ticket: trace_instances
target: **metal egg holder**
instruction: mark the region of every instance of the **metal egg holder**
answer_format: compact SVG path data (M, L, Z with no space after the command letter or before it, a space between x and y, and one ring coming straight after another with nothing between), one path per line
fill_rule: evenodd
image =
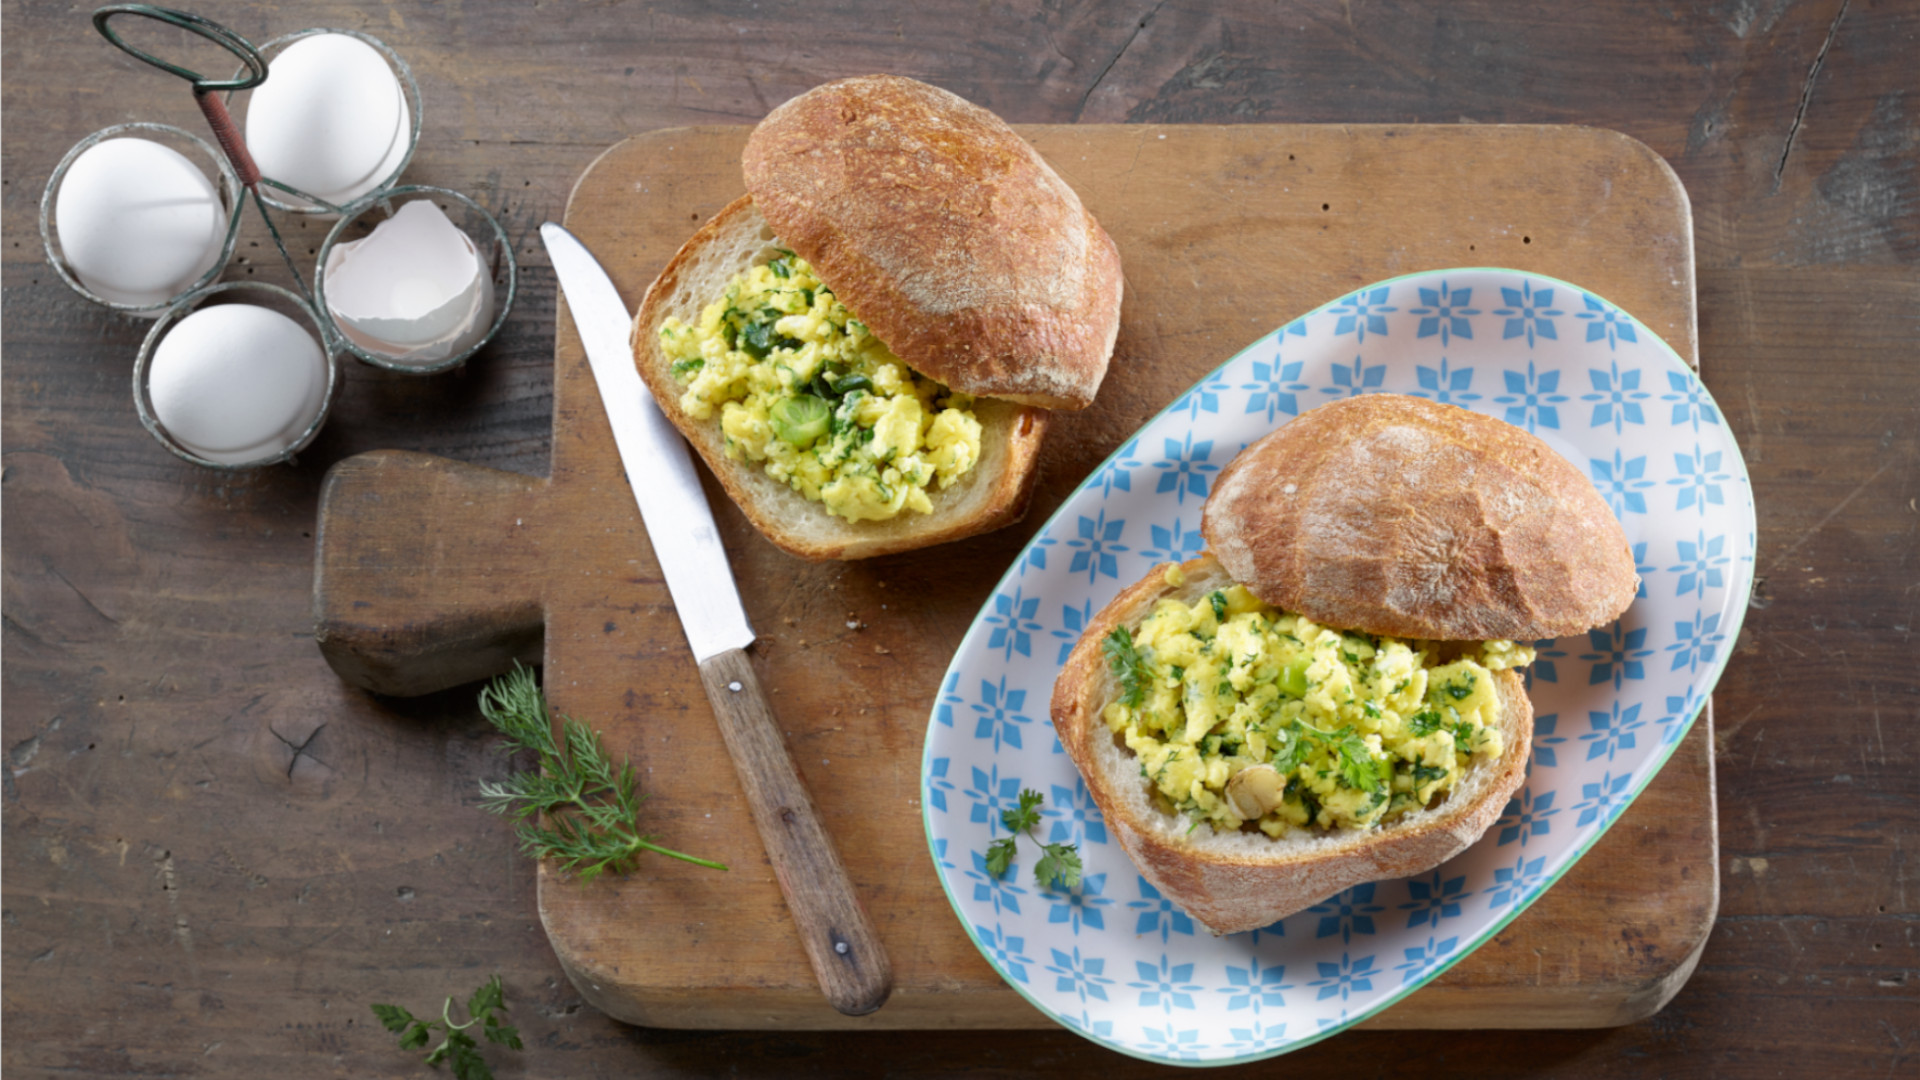
M72 148L55 169L40 202L39 224L48 261L70 287L87 299L115 311L156 320L140 347L133 370L133 393L140 422L170 452L201 467L233 471L289 462L316 436L327 418L340 382L339 354L344 352L369 365L410 375L430 375L457 368L492 340L511 311L517 287L517 262L507 235L497 219L465 194L438 187L394 184L412 160L424 117L418 86L408 65L384 43L358 31L315 28L277 37L257 48L224 26L188 13L140 3L102 7L93 13L93 25L112 44L148 64L187 80L220 148L178 127L148 122L121 123L94 133ZM214 163L227 215L225 236L217 262L183 292L151 305L114 303L87 288L60 254L53 221L55 195L77 157L106 140L132 131L165 135L186 142ZM297 314L314 328L328 369L325 394L316 417L285 449L256 460L228 464L207 459L176 440L157 419L151 398L149 377L155 349L168 330L207 300L245 298L285 314ZM369 192L340 206L260 174L225 104L234 93L258 86L268 75L266 55L318 33L353 36L382 53L398 79L412 113L405 151L396 167ZM464 230L496 285L493 320L480 337L450 357L413 364L366 348L348 338L325 303L325 266L356 225L378 208L391 218L398 200L420 197L458 204L465 212ZM214 42L241 59L242 66L230 80L216 81L143 52L122 40L108 24L116 15L134 15L166 23ZM251 194L261 217L299 289L298 293L263 282L219 282L234 255L247 193ZM317 253L314 290L309 290L268 210L336 219ZM268 188L298 202L265 195Z

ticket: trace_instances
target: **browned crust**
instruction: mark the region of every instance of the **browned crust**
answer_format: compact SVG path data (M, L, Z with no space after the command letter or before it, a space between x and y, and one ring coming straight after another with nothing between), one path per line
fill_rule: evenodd
M966 393L1057 409L1080 409L1090 404L1105 374L1119 325L1122 284L1118 250L1069 186L999 117L941 89L898 76L877 75L832 82L784 103L758 124L742 154L746 186L781 236L909 366Z
M1629 606L1639 586L1634 560L1621 525L1586 477L1539 439L1512 425L1456 407L1402 395L1381 394L1344 400L1313 409L1247 448L1224 470L1205 507L1201 531L1230 574L1266 602L1332 625L1397 636L1449 640L1548 639L1606 624Z
M1159 598L1179 591L1164 585L1165 563L1120 594L1092 619L1055 683L1050 713L1063 746L1083 775L1107 825L1145 879L1215 933L1234 933L1263 927L1357 884L1413 875L1435 867L1469 847L1500 817L1510 796L1524 783L1532 730L1532 708L1517 672L1494 672L1507 742L1501 758L1474 768L1495 770L1471 800L1444 804L1439 812L1412 824L1351 831L1328 844L1304 850L1276 842L1270 855L1250 856L1239 851L1209 850L1166 826L1168 820L1143 797L1144 783L1132 769L1103 767L1096 740L1112 739L1100 714L1115 692L1100 643L1114 628L1139 622ZM1228 581L1223 568L1208 554L1181 565L1189 579Z
M630 340L639 372L664 415L683 434L752 525L777 546L795 556L812 561L864 559L939 544L998 529L1024 517L1038 476L1038 455L1050 417L1044 409L989 402L978 403L981 410L1016 410L1005 436L1006 460L990 479L991 490L975 511L960 518L942 514L926 519L907 514L887 522L844 522L827 537L792 528L776 496L769 499L769 481L756 465L727 459L717 421L693 419L678 403L682 390L674 383L658 344L658 327L664 319L663 300L673 294L703 247L713 243L741 215L754 211L752 196L743 196L721 210L690 238L651 284L635 318ZM938 509L942 492L932 494Z

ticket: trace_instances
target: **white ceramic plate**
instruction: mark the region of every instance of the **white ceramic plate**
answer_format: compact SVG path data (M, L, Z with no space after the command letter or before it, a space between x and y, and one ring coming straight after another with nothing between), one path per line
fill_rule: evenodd
M1049 1016L1098 1043L1145 1060L1222 1065L1268 1057L1312 1043L1380 1011L1442 972L1518 915L1594 843L1657 772L1700 710L1724 667L1747 605L1753 573L1755 519L1748 474L1723 415L1684 362L1660 339L1617 307L1573 284L1511 270L1458 269L1393 278L1337 299L1261 339L1206 377L1147 424L1070 497L1010 568L957 650L929 724L923 763L923 815L932 854L952 906L978 948L1007 982ZM1644 581L1640 597L1616 624L1543 644L1528 679L1537 716L1528 783L1479 843L1437 870L1409 879L1361 885L1263 930L1214 939L1143 880L1104 828L1097 808L1052 731L1047 708L1055 675L1091 615L1155 564L1198 554L1200 509L1218 472L1245 446L1318 403L1375 391L1416 394L1501 418L1535 433L1589 476L1623 522ZM1046 795L1043 839L1079 845L1084 881L1070 893L1037 887L1030 844L1003 880L986 875L983 855L1024 787Z

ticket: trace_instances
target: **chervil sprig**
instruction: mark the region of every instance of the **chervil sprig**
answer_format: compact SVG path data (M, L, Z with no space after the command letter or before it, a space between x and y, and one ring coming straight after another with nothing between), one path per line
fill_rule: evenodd
M1041 887L1070 889L1080 883L1083 867L1076 846L1062 843L1042 844L1031 836L1030 831L1042 821L1039 809L1045 799L1039 792L1028 789L1020 792L1018 807L1002 811L1001 819L1011 835L991 843L987 849L986 864L988 873L996 878L1003 877L1017 856L1017 837L1025 833L1043 852L1035 866L1035 880Z
M516 1028L503 1022L498 1014L505 1012L504 991L500 976L496 974L471 995L467 1004L468 1022L456 1023L451 1019L452 997L447 997L440 1019L420 1020L404 1007L387 1004L373 1004L371 1008L386 1030L398 1034L400 1049L416 1049L426 1044L436 1029L445 1033L443 1041L425 1057L425 1061L430 1067L448 1061L457 1080L493 1080L493 1074L480 1052L479 1044L466 1030L478 1024L487 1041L520 1050L522 1042Z
M713 869L727 870L725 865L660 846L641 833L638 824L639 793L634 769L626 762L615 768L598 733L570 718L561 717L562 736L556 741L545 701L531 671L517 665L513 671L492 681L480 694L481 714L507 738L509 749L532 751L538 759L538 769L515 774L504 781L481 782L482 808L513 819L523 852L534 858L552 858L560 867L588 880L605 871L624 871L640 853L650 851Z

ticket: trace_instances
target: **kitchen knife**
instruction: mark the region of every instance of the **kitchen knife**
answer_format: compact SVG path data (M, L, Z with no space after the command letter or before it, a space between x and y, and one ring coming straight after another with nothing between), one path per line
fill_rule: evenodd
M880 1008L891 992L890 963L788 754L772 712L743 649L755 640L685 441L657 407L639 375L629 345L631 317L610 279L585 246L562 226L550 222L541 226L541 235L583 343L628 480L756 824L818 980L829 1002L842 1013L860 1016Z

